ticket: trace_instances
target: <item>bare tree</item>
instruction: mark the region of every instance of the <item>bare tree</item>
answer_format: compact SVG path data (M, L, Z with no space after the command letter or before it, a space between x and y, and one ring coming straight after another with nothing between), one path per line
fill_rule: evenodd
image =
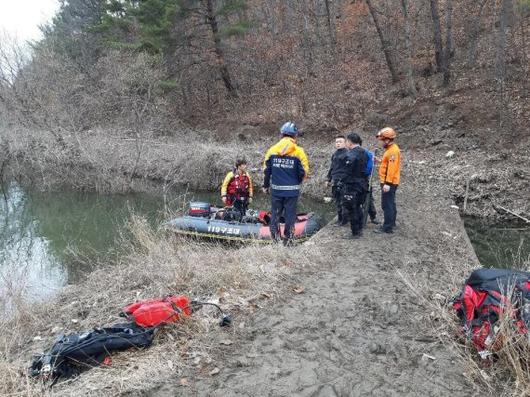
M211 30L213 37L216 56L221 77L226 88L230 96L237 96L226 62L220 36L218 21L214 6L213 0L205 0L206 16L207 22Z
M332 20L331 9L330 4L330 0L325 0L325 4L327 20L328 31L329 35L330 41L334 48L336 44L335 31Z
M499 121L501 127L505 125L508 120L507 116L508 100L505 90L506 74L507 74L506 65L506 55L508 30L511 25L513 16L513 0L502 0L499 21L499 30L497 40L495 66L495 78L497 82L497 89L500 94L500 117Z
M410 34L410 23L408 11L407 0L401 0L401 10L403 15L404 21L405 43L407 60L406 61L406 73L409 90L410 95L415 96L417 93L414 80L412 68L412 44Z
M451 61L453 53L453 48L452 25L452 19L453 9L452 0L447 0L446 7L446 33L445 48L443 54L443 85L446 86L450 83L450 73Z
M438 0L430 0L430 4L431 14L433 26L433 41L435 52L435 62L436 60L437 71L441 71L443 68L442 61L443 51L442 38L440 18L439 11L439 7Z
M399 77L397 69L395 65L394 58L392 52L392 48L389 42L384 35L382 30L381 25L379 18L378 11L374 7L371 0L365 0L368 7L381 43L387 66L389 70L391 77L392 82L395 83L399 81Z
M24 67L28 64L30 59L28 55L29 50L23 46L13 38L4 32L0 38L0 104L11 117L23 125L28 121L34 124L38 124L32 110L31 102L32 98L24 92L25 85L23 80L19 78L24 74Z
M484 9L486 4L489 0L476 0L475 3L478 3L478 9L475 15L473 15L470 21L468 34L468 50L467 63L469 67L473 67L476 61L476 55L477 47L480 35L481 21Z
M499 21L499 30L496 50L495 73L498 84L503 85L506 77L506 58L507 36L507 31L511 24L513 11L513 0L502 0Z
M519 27L520 31L521 43L520 50L523 63L523 76L530 76L530 64L527 52L528 46L529 45L527 36L528 36L527 30L528 24L526 20L530 14L530 6L526 8L519 7L520 12L519 19ZM523 97L527 98L530 93L530 79L526 78L524 80L524 86Z

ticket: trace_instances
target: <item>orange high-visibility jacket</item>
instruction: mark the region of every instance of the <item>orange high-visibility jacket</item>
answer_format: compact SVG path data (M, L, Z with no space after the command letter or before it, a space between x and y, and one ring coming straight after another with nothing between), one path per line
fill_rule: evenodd
M397 144L393 143L386 148L380 165L379 172L380 182L383 184L399 185L400 181L400 171L401 161L400 150Z

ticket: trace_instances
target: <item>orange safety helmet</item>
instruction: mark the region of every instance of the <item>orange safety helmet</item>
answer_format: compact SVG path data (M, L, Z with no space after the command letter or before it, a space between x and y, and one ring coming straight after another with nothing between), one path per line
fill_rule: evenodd
M376 138L380 140L390 139L392 140L396 138L396 132L393 128L387 127L385 128L384 128L377 133Z

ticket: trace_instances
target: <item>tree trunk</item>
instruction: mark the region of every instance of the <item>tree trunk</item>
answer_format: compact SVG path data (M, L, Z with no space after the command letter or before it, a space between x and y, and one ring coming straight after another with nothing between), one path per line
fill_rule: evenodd
M512 20L513 4L513 0L502 0L500 16L499 17L499 31L496 51L495 72L495 77L497 84L497 89L500 95L500 114L499 123L501 128L506 126L510 121L507 112L509 99L505 91L506 69L507 32Z
M404 19L405 43L407 60L406 65L406 73L409 89L409 94L415 97L417 93L414 80L412 66L412 44L410 34L410 21L408 15L407 0L401 0L401 4L402 12Z
M333 25L330 6L330 0L325 0L325 4L327 19L327 23L330 41L331 45L335 48L336 43L334 27Z
M206 14L207 22L211 29L213 37L216 56L221 77L229 95L233 97L237 96L235 89L233 85L229 71L225 61L225 58L219 33L219 29L218 24L217 17L214 9L213 0L206 0Z
M443 67L442 62L443 51L441 30L440 19L439 13L438 0L430 0L431 13L433 24L433 40L435 52L435 57L437 69L438 72L442 70Z
M374 24L380 40L385 58L391 77L393 83L399 82L399 78L396 67L395 67L390 45L384 36L378 16L377 12L374 8L371 0L366 0L367 5L374 22Z
M484 7L488 0L482 0L479 5L478 13L472 18L469 29L468 39L469 43L468 52L467 63L468 67L474 67L476 60L476 54L481 24L481 20Z
M305 0L303 0L301 4L302 9L303 21L302 29L299 33L301 37L300 46L302 50L303 57L305 65L305 74L315 77L316 76L314 68L315 66L315 45L313 37L311 33L311 29L309 17L310 11Z
M496 79L499 84L503 84L506 76L506 58L507 36L507 32L511 19L510 13L513 11L513 0L502 0L501 11L499 19L499 31L496 51L495 74Z
M446 9L446 40L443 59L443 85L448 87L450 80L450 69L453 50L452 23L452 15L453 9L452 4L452 0L447 0Z
M528 57L526 53L526 50L528 47L527 33L525 20L522 16L519 21L521 33L522 53L523 62L524 62L523 70L526 71L526 76L530 76L530 66ZM524 81L524 86L523 97L526 98L529 96L530 88L530 79L526 78Z

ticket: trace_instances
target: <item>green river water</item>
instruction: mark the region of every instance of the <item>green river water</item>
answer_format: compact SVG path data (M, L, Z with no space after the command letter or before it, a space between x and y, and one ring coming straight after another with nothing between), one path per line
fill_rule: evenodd
M528 225L513 223L500 223L496 224L486 223L480 219L468 218L463 220L469 236L479 260L484 267L515 268L526 270L530 265L530 228Z
M166 212L177 213L187 206L189 201L197 200L220 204L219 194L206 192L175 192L165 200L160 196L139 193L106 195L71 191L41 192L12 183L3 187L4 196L0 196L0 290L0 310L9 306L9 298L14 293L32 301L46 299L57 293L64 285L78 283L90 269L90 263L97 259L102 263L107 258L120 254L119 238L132 214L145 216L155 228L167 219ZM333 205L302 199L299 205L299 211L315 211L328 220L333 209ZM258 195L251 208L269 208L268 196Z
M0 312L9 308L9 297L15 293L28 300L39 301L53 296L65 285L81 282L83 275L90 271L90 264L96 258L101 261L120 254L119 237L132 213L145 216L155 227L167 219L166 210L173 212L181 210L192 200L208 201L214 203L219 201L219 194L199 192L180 192L172 194L170 198L138 193L125 195L103 195L70 191L49 192L45 193L23 188L14 182L3 187L4 197L0 196ZM472 220L466 220L466 227L483 266L511 267L530 256L530 230L514 230L506 225L488 225ZM330 221L334 211L333 205L306 199L302 199L299 205L299 211L313 211ZM259 195L251 207L257 209L269 209L268 197Z

